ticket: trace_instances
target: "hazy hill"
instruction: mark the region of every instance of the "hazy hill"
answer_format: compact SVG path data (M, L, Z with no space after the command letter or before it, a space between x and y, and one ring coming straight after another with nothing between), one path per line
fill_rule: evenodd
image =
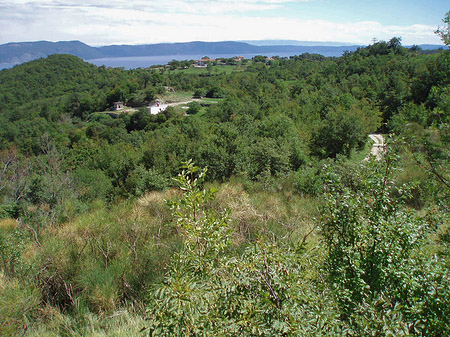
M99 49L104 57L146 56L180 55L200 54L215 54L252 53L259 52L260 47L240 42L234 42L230 41L224 42L206 42L194 41L196 42L178 43L167 43L144 45L116 45L101 47Z
M257 46L278 46L283 45L283 46L287 45L292 46L333 46L337 47L344 46L349 46L349 43L336 42L326 41L327 42L319 41L308 41L288 40L242 40L242 42Z
M49 55L56 54L71 54L84 59L88 59L97 58L102 56L98 49L87 45L79 41L65 41L57 42L39 41L37 42L29 42L11 43L0 45L0 63L21 63L33 60L39 58L43 58Z
M268 45L259 46L241 42L226 41L222 42L202 42L198 41L183 43L166 43L142 45L115 45L99 47L91 47L79 41L55 42L39 41L41 42L31 42L11 43L0 45L0 63L21 63L53 54L71 54L79 57L83 59L89 59L115 57L142 56L184 55L197 54L236 54L263 53L292 52L293 55L307 52L312 53L337 52L343 52L347 50L356 50L357 46L328 46Z
M166 43L139 45L114 45L99 47L92 47L79 41L50 42L46 41L11 43L0 45L0 64L4 63L6 67L55 54L69 54L77 56L85 60L101 58L146 56L190 55L235 54L233 55L251 54L275 55L279 53L297 55L305 53L314 53L328 55L339 55L346 51L353 51L362 46L330 42L311 42L287 40L262 40L243 42L228 41L218 42L203 42L199 41L180 43ZM425 50L436 49L443 47L438 45L424 45L420 48Z

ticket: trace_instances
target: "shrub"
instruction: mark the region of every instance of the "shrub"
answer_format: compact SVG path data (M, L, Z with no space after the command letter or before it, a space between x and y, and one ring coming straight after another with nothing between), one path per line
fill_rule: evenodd
M19 216L22 211L21 206L19 206L19 204L15 202L10 202L12 203L5 204L1 204L0 207L0 219L15 218Z
M2 271L6 277L12 278L19 277L24 277L29 267L28 263L22 258L22 255L26 250L29 239L26 233L18 228L16 228L17 225L14 220L2 220L0 228L0 271Z
M111 194L113 188L112 183L110 178L108 178L104 172L98 169L78 168L72 172L72 175L76 186L80 193L81 199L85 201L92 201L97 199L104 200Z
M230 256L232 232L227 224L228 220L228 213L217 213L205 206L207 201L214 198L214 190L200 190L200 184L206 172L187 162L177 180L184 194L181 200L171 203L176 221L175 225L185 238L182 250L173 257L163 284L155 286L150 298L149 314L150 324L149 335L154 336L181 336L239 335L250 336L299 335L314 335L318 333L330 336L341 336L342 330L336 315L336 305L328 293L322 291L322 286L314 282L313 271L307 279L305 272L313 257L305 254L303 245L284 245L262 239L251 245L241 254Z
M196 114L200 111L201 107L200 103L194 101L194 102L189 103L189 108L186 112L187 114L192 115Z
M323 179L320 175L318 168L314 167L304 167L299 169L295 176L294 186L297 191L302 195L316 196L320 194L322 189Z
M130 189L134 191L134 195L139 196L143 196L146 192L155 191L160 191L166 189L168 186L168 182L166 178L154 168L146 169L141 165L140 165L131 173L127 180L127 184L131 185Z
M341 319L349 324L357 335L369 335L387 333L387 328L395 335L406 335L413 333L436 336L448 335L450 328L443 317L448 311L448 296L444 280L449 272L447 261L435 257L427 252L427 236L437 229L427 218L418 218L413 211L403 205L410 195L408 186L396 186L391 177L394 169L395 160L392 154L385 154L386 160L380 163L371 162L359 172L359 184L355 187L344 186L337 174L328 174L326 182L327 190L326 196L327 204L323 211L321 230L327 256L324 264L329 284L335 294L340 306Z

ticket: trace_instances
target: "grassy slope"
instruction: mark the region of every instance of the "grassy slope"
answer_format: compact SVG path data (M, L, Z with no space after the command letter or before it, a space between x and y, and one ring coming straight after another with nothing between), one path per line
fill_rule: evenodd
M0 312L0 321L12 316L7 325L9 333L15 333L27 325L27 336L58 336L64 333L73 336L122 336L126 330L126 336L138 336L141 328L145 326L142 308L146 300L146 291L151 284L158 281L164 272L165 265L179 245L178 234L171 225L172 217L165 200L179 197L179 192L170 190L165 192L152 192L135 201L122 202L108 209L100 203L92 211L57 227L48 228L40 234L40 248L30 240L26 254L27 264L46 267L40 271L41 294L31 282L21 288L2 277L0 281L0 301L7 304ZM287 237L293 240L300 239L313 228L318 208L318 201L310 198L303 198L294 193L289 177L269 183L251 184L236 176L232 181L222 184L215 184L218 190L216 198L209 206L219 210L227 208L231 210L230 224L234 230L234 245L238 249L263 233L280 238ZM57 305L69 301L69 308L73 307L64 290L62 280L73 288L73 296L75 307L68 312L58 309ZM61 287L60 298L50 298L50 304L42 305L46 287ZM37 301L24 300L28 296Z

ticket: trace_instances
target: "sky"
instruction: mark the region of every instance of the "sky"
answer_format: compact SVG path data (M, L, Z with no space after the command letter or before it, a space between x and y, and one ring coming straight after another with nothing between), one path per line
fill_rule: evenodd
M63 41L78 40L93 46L116 44L145 44L167 42L212 41L267 40L327 41L366 45L370 44L374 39L387 41L393 37L401 37L403 45L422 44L441 44L441 40L434 32L438 27L443 25L442 20L450 9L450 2L445 0L257 0L55 0L0 0L0 43L32 41Z

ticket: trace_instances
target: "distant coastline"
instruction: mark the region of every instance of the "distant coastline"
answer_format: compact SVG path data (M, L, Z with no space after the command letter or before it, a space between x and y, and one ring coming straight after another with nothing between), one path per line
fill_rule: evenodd
M198 60L205 56L207 56L213 59L222 58L231 58L237 56L236 54L211 54L207 55L199 54L194 55L176 55L154 56L121 57L116 57L93 59L84 60L97 66L116 67L122 67L125 69L145 68L156 65L165 65L174 60L182 61L183 60ZM276 56L283 57L288 57L296 55L291 53L282 53L270 52L264 55L270 57ZM342 55L342 53L334 52L330 52L326 53L321 53L321 55L328 57L337 57ZM241 55L246 59L250 59L259 53L252 53L250 54L245 54Z
M317 46L311 42L301 45L302 41L250 41L255 44L231 41L215 42L204 42L198 41L182 43L166 43L143 45L115 45L99 47L92 47L79 41L64 41L58 42L38 41L36 42L27 42L11 43L0 45L0 69L10 68L16 65L36 59L43 58L53 54L71 54L98 66L103 65L109 67L121 67L128 69L148 67L160 64L164 65L173 60L184 60L199 59L206 55L213 58L230 57L241 55L249 59L256 55L287 57L306 53L322 55L328 57L339 57L346 51L352 51L365 46L340 44L330 41L328 46L325 42L317 42ZM422 50L429 50L443 48L439 45L421 45ZM275 44L270 43L293 43L289 45Z
M330 46L322 45L313 46L291 45L255 45L247 43L231 41L215 42L205 42L197 41L182 43L165 43L142 45L114 45L98 47L92 47L80 41L62 41L58 42L39 41L35 42L29 42L9 43L0 45L0 68L9 68L22 63L56 54L70 54L95 64L116 67L134 68L162 64L166 64L173 59L182 60L200 58L204 56L231 57L238 55L246 55L246 59L256 55L277 56L284 57L306 53L315 53L327 56L339 56L346 50L352 51L362 46L353 45L343 46L337 46L330 42Z

